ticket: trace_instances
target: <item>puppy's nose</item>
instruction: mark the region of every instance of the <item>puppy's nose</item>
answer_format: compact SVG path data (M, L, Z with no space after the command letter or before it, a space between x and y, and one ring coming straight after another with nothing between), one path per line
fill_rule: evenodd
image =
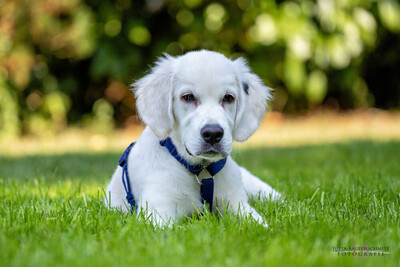
M205 142L210 144L212 145L218 143L222 138L224 134L224 132L222 128L217 124L206 124L201 130L201 134Z

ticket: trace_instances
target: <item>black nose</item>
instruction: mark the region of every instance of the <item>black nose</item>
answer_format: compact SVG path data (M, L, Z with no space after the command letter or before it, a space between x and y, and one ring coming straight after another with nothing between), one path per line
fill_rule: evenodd
M201 134L205 142L210 144L212 145L218 143L222 139L224 132L222 128L217 124L206 124L201 130Z

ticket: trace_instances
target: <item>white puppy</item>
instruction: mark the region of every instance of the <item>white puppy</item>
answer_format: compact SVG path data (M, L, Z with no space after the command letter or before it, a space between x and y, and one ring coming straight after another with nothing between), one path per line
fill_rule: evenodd
M210 204L214 213L216 210L223 211L224 207L242 216L250 216L259 222L265 224L262 218L248 203L248 196L258 196L276 199L281 195L245 169L239 166L230 156L233 140L242 142L249 138L257 129L266 109L267 101L270 97L270 89L263 84L259 77L253 74L242 57L233 61L218 53L203 50L176 57L165 56L158 61L150 73L132 85L136 96L138 113L147 126L127 157L127 170L129 177L129 182L137 207L137 212L146 212L156 225L168 225L186 215L190 216L204 208L200 192L202 178L211 176L206 170L202 171L199 178L181 164L160 141L168 137L175 147L173 149L186 164L207 166L215 162L222 162L226 157L226 164L214 177L214 195ZM127 211L131 208L125 199L126 193L122 180L123 168L118 166L107 188L106 204L111 207L118 207Z

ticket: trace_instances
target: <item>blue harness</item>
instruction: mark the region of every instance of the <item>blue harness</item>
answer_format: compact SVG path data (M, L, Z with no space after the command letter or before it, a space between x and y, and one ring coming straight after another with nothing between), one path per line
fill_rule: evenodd
M200 190L200 194L203 204L207 204L212 212L212 207L214 188L214 177L225 165L227 159L224 158L207 166L199 165L194 165L190 164L183 158L179 155L176 148L172 142L170 138L160 141L160 145L165 147L176 160L194 175L198 181L201 185ZM127 148L119 160L119 164L123 169L122 176L122 180L126 193L126 198L128 202L131 207L131 213L136 210L136 205L135 201L130 185L130 180L127 168L128 157L130 152L132 148L136 143L134 142ZM202 179L201 182L198 179L198 175L205 169L210 173L212 177Z

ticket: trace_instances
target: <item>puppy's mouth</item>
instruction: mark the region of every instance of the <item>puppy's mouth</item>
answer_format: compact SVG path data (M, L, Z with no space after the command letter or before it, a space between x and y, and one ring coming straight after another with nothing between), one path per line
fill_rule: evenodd
M185 146L186 151L190 156L207 160L211 160L212 161L223 158L227 156L226 153L218 149L212 147L203 149L194 153L193 153Z
M221 154L221 153L213 149L206 151L201 154L203 154L213 156Z

